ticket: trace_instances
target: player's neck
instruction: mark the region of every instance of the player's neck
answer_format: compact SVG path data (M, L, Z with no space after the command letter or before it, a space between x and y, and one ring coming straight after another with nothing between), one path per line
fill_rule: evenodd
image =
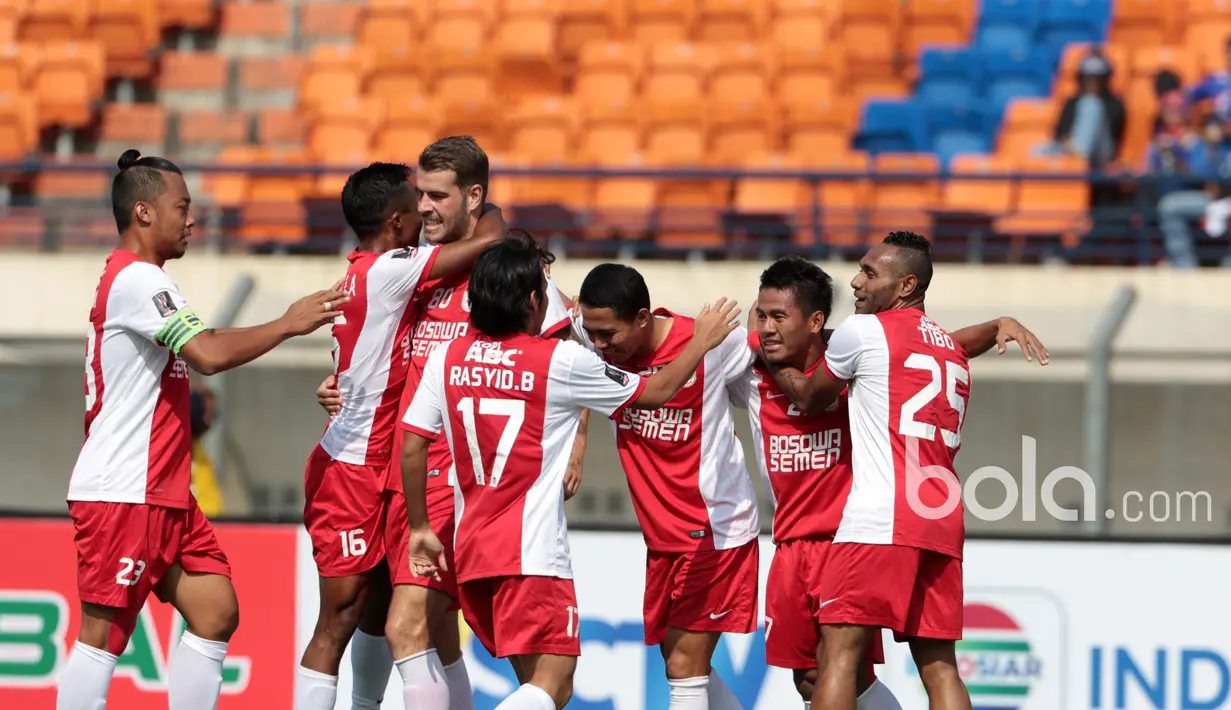
M392 235L378 235L365 240L361 240L356 248L357 251L382 253L392 250L395 246L395 241Z
M651 347L649 353L644 353L647 355L657 351L660 346L667 340L673 327L674 320L671 316L662 318L652 315L650 321L650 326L653 330L650 342Z
M813 368L825 355L826 345L822 336L819 334L811 340L807 349L803 354L799 363L792 363L792 366L803 372L807 372Z
M154 264L160 267L164 266L165 260L157 252L153 247L142 242L137 235L129 233L121 234L121 238L117 248L135 253L142 261Z
M890 310L909 309L916 309L926 313L924 299L918 298L919 299L899 300Z

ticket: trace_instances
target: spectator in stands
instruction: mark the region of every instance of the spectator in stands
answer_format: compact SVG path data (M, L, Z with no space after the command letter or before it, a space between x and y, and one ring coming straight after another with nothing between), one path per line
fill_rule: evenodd
M212 460L203 446L202 438L211 428L217 413L215 394L205 386L194 386L190 395L190 423L192 443L191 489L202 512L209 518L213 518L221 514L223 509L223 498Z
M1203 219L1212 207L1217 211L1223 202L1220 182L1231 178L1231 141L1224 131L1220 118L1212 114L1205 118L1200 139L1185 135L1177 139L1176 134L1187 131L1182 96L1168 95L1164 100L1160 123L1163 130L1157 133L1150 150L1150 170L1169 176L1160 183L1159 218L1165 248L1169 262L1176 268L1195 268L1198 263L1191 223ZM1225 266L1231 266L1231 253L1223 262Z
M1209 74L1190 90L1189 96L1190 102L1195 103L1211 100L1214 113L1221 121L1231 121L1231 71L1227 71L1231 64L1231 37L1228 37L1224 48L1227 56L1226 60L1227 65Z
M1115 160L1123 140L1126 122L1124 103L1109 89L1112 70L1110 62L1096 49L1083 59L1078 68L1079 91L1064 103L1054 134L1054 142L1046 152L1071 154L1088 159L1091 169L1100 169Z

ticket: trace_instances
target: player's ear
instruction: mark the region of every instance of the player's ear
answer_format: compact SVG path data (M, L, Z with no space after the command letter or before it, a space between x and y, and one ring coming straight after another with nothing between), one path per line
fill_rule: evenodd
M140 224L144 226L148 226L152 224L153 220L153 208L149 203L142 201L138 201L134 203L133 212L134 219Z
M634 319L634 324L639 327L644 327L651 319L652 315L648 309L641 308Z
M824 330L825 318L823 312L818 310L811 314L809 318L809 329L812 334L819 334Z
M917 276L913 274L907 274L898 278L898 292L899 298L908 298L916 292L918 284Z
M479 184L475 184L466 189L467 209L469 211L477 210L482 206L485 191L483 186Z

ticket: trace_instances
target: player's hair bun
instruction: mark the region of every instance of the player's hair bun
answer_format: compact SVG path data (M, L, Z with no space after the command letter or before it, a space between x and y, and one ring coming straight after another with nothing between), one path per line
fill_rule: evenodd
M121 171L125 170L135 164L140 160L141 156L140 152L135 149L127 149L120 157L117 163Z

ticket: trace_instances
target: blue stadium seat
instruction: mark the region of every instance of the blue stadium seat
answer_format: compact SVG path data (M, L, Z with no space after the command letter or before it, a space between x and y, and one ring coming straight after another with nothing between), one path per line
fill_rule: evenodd
M919 120L919 107L912 100L869 100L864 105L860 131L854 138L854 148L873 154L884 152L914 152L924 148L923 122Z
M950 161L955 155L975 153L982 154L991 152L992 142L989 136L961 130L950 130L937 135L931 144L931 149L936 155L943 169L947 169Z
M979 49L987 49L1017 51L1029 51L1034 44L1037 24L1032 22L1028 24L980 24L977 35L976 44Z
M980 24L1032 24L1036 22L1042 13L1043 0L981 0L978 20Z
M994 126L988 121L991 112L986 102L975 100L947 105L935 105L924 108L923 118L929 140L933 142L938 135L951 131L959 131L982 135L991 135Z
M1111 0L1048 0L1044 6L1037 37L1040 44L1059 45L1075 42L1101 42L1105 38L1111 14Z
M964 47L935 47L922 50L919 58L920 78L916 85L916 95L923 105L944 104L967 101L977 96L981 82L980 75L980 65L972 50Z
M984 50L979 61L983 67L984 84L983 93L991 105L992 112L1001 113L1012 98L1048 96L1054 71L1054 62L1050 50L1042 47L1027 51L1006 51Z

